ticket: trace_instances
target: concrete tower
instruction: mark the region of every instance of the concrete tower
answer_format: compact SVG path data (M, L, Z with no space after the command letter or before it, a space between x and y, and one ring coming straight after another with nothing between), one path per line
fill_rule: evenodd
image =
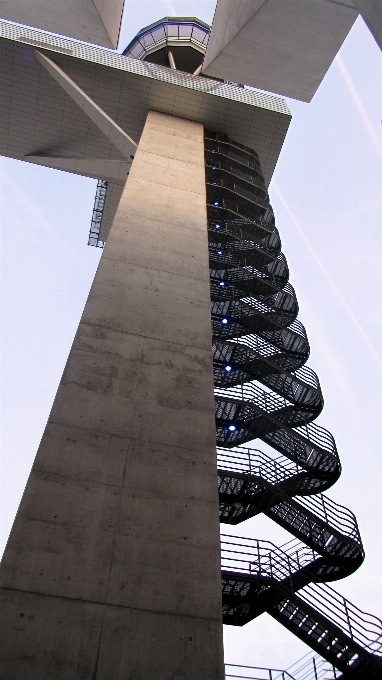
M337 480L341 468L332 436L312 423L323 406L317 375L303 366L310 352L304 328L296 319L298 309L267 191L290 121L289 110L281 97L254 91L213 72L225 47L214 38L205 57L210 27L195 18L165 19L141 30L122 56L116 52L122 2L67 3L72 14L47 0L29 5L1 3L2 92L0 153L10 157L99 179L90 239L91 244L105 247L1 564L1 677L5 680L127 680L224 680L222 622L240 626L266 610L306 642L345 677L379 677L382 622L360 612L323 583L351 573L364 559L355 517L320 493ZM305 544L291 554L255 539L243 545L225 535L221 564L219 522L235 523L264 511ZM329 37L333 56L358 12L346 2ZM255 438L264 440L288 460L284 465L242 447ZM324 40L320 48L326 57L303 91L308 99L328 68L328 47ZM67 24L76 18L76 31ZM69 33L71 38L46 32Z
M3 101L9 122L2 128L2 154L102 179L108 182L100 236L106 244L2 562L2 678L163 678L223 678L220 552L213 381L204 143L204 128L226 132L258 149L269 181L291 118L283 100L149 62L2 21ZM208 30L193 20L182 25L190 30L185 54L202 62ZM20 111L29 116L33 109L33 127L19 123ZM71 149L60 147L71 138Z

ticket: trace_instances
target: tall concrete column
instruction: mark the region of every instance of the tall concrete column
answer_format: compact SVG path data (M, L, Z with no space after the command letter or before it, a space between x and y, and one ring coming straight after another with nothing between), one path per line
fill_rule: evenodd
M200 124L150 112L108 241L101 260L10 537L1 567L2 680L194 680L223 679L221 589L208 258L204 165L203 128Z

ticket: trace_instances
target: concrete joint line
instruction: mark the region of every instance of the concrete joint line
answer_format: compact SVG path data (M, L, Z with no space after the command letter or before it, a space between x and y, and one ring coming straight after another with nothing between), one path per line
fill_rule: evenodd
M44 598L55 599L72 602L89 604L98 606L104 608L117 608L121 610L129 610L139 612L143 611L161 615L164 614L168 616L176 617L180 615L176 612L168 612L157 609L142 607L138 607L105 601L90 599L59 594L44 593L36 590L24 589L6 586L1 586L0 591L5 591L17 593L26 593L30 595ZM208 616L200 616L189 614L183 614L182 617L192 620L206 619L207 620L214 620L221 623L221 618L216 618Z
M135 153L138 145L80 88L76 84L64 71L49 58L38 50L33 50L37 60L62 88L73 100L118 150L121 154L131 162L131 158Z

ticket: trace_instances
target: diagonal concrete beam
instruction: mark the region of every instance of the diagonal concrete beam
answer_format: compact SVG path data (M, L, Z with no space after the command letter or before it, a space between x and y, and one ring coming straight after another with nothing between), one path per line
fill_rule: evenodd
M135 153L137 145L87 94L58 66L49 58L38 50L34 50L35 56L38 61L91 120L119 151L123 156L129 160Z
M118 43L124 5L124 0L92 0L98 12L113 45L116 49Z

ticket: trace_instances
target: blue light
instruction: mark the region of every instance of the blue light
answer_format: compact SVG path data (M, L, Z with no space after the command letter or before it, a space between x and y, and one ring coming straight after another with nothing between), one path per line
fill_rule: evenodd
M228 430L232 432L236 431L236 426L234 425L230 425L228 428Z
M217 184L217 182L214 182L215 187Z
M228 320L227 318L223 318L221 321L221 323L225 325L228 324Z
M220 203L216 202L215 201L214 206L218 206L219 204Z
M222 282L219 282L219 286L224 287L225 286L225 282L224 281L220 281Z
M217 253L218 255L222 255L223 253L223 251L222 250L218 250Z
M215 165L213 168L212 166L212 170L216 170L216 169Z
M232 366L228 365L226 365L224 370L227 372L231 372L232 370Z
M216 229L220 229L221 227L221 225L219 224L214 225L216 226Z
M215 153L215 150L212 150L212 153Z

